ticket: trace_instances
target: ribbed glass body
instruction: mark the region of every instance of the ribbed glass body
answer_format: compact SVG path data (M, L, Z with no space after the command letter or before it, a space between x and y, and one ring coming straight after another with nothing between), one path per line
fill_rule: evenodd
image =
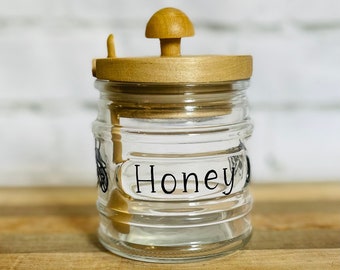
M202 259L227 253L237 249L244 245L250 237L251 227L249 215L252 205L252 199L247 187L250 177L250 166L244 141L253 133L245 91L249 84L249 80L213 83L178 84L138 83L123 83L97 80L95 86L100 92L98 117L93 124L94 133L99 192L97 205L100 217L99 238L102 244L111 251L122 256L145 261L162 262L179 262Z

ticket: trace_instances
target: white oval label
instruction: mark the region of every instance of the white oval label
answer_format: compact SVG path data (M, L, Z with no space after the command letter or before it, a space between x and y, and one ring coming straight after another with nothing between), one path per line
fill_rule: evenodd
M174 201L186 200L209 199L217 197L226 196L242 190L248 180L249 166L244 149L239 152L228 155L221 155L208 157L192 158L167 158L147 159L141 158L135 159L131 159L119 165L116 170L116 178L119 186L123 191L134 199L145 200L176 200Z

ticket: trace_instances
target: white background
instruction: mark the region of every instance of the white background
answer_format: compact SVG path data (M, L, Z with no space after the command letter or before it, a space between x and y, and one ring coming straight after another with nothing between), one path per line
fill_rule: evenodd
M109 33L115 33L117 56L134 56L155 55L159 54L158 41L144 39L145 25L150 16L159 9L168 6L180 8L189 16L195 25L196 37L183 40L182 54L252 54L254 58L254 73L248 93L255 130L248 144L251 156L254 182L275 181L323 181L340 180L340 1L334 0L238 0L174 0L170 1L152 0L44 0L8 1L0 0L0 185L96 185L94 154L94 144L90 126L96 115L98 94L93 85L94 79L91 75L91 58L106 57L106 38Z

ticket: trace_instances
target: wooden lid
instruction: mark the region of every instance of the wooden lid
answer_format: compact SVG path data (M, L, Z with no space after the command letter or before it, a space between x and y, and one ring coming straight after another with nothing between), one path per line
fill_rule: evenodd
M194 36L194 28L190 20L182 11L172 8L164 8L155 13L150 19L147 25L145 33L147 38L160 38L161 53L161 57L117 58L115 54L113 35L109 36L107 41L108 53L108 58L94 59L92 69L93 75L99 79L123 82L188 83L200 83L241 80L250 78L252 74L252 57L248 55L233 56L217 55L189 56L181 56L180 45L182 37Z

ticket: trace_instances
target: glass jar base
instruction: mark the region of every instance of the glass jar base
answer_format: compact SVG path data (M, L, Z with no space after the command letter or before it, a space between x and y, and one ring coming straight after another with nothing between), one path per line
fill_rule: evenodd
M128 242L111 238L109 238L99 230L99 241L106 249L113 253L126 258L140 261L158 263L183 263L204 260L225 255L232 253L246 245L250 239L252 231L250 227L249 230L243 234L235 238L215 243L205 244L194 243L189 245L169 246L154 246L135 244Z
M222 255L239 249L247 243L252 229L249 215L252 205L252 199L247 187L240 192L229 196L218 197L213 200L185 201L172 203L166 202L166 209L164 202L153 201L151 206L149 201L128 200L129 212L123 211L114 205L110 207L100 201L97 204L100 215L99 240L108 250L121 256L141 261L171 263L202 260L211 257Z

